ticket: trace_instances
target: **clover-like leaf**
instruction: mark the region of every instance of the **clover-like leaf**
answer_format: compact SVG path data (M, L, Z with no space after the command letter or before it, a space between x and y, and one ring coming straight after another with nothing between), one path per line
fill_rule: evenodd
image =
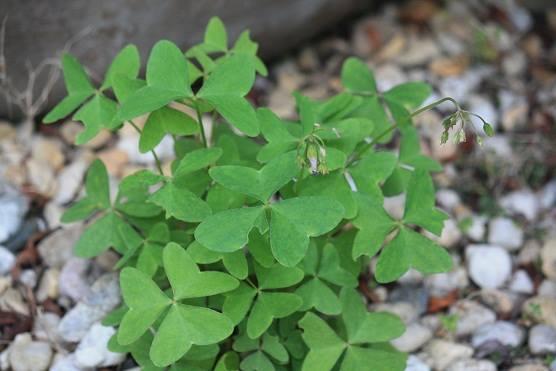
M263 202L267 202L268 198L289 182L292 178L298 174L299 168L295 159L296 155L295 152L290 152L277 157L258 170L243 166L237 166L231 165L214 167L209 172L212 179L228 189L254 197Z
M111 247L113 247L120 252L124 253L126 249L125 245L121 238L119 230L123 228L132 228L128 224L121 219L115 212L109 212L97 220L96 220L86 228L75 246L75 254L81 257L93 257L98 255L105 250Z
M110 65L105 75L104 81L100 89L106 89L114 86L114 81L117 75L124 76L130 79L136 78L139 72L140 66L140 57L139 52L136 46L131 44L123 48L116 56Z
M166 105L172 101L178 99L193 96L190 85L189 86L188 70L185 58L180 49L170 41L164 40L156 43L150 54L147 65L146 77L147 85L139 89L126 98L122 104L118 113L118 119L121 121L132 119L145 113L151 112Z
M222 21L219 17L212 17L207 25L204 37L204 41L203 46L206 52L212 52L217 51L221 52L225 52L227 49L228 37L226 29Z
M43 120L44 123L52 123L66 116L75 110L90 97L94 94L94 89L85 71L78 61L72 55L65 53L62 58L62 69L66 88L68 95L47 114Z
M212 212L208 204L186 188L184 187L179 187L173 182L167 182L157 191L150 196L149 200L166 211L166 218L173 217L179 220L190 222L200 222L210 215Z
M229 57L215 67L196 96L207 101L214 106L219 113L229 122L247 135L252 136L256 136L259 132L259 128L255 111L249 103L244 97L250 90L254 82L255 74L252 59L242 54L237 54Z
M403 227L398 233L394 239L384 247L379 257L376 269L375 276L378 282L384 283L394 281L403 275L408 269L413 268L425 274L438 273L449 271L452 266L452 260L446 250L429 239L414 231Z
M195 230L195 239L199 241L202 245L214 251L223 252L232 252L241 249L248 241L249 232L254 228L256 220L260 217L263 210L261 207L249 207L247 208L231 209L214 214L206 218Z
M166 134L178 135L183 136L195 134L199 131L199 126L197 122L188 115L180 111L167 107L163 107L152 112L149 116L141 133L139 144L139 150L143 153L150 151L159 144Z
M189 152L181 159L176 168L174 172L174 177L178 177L186 175L207 167L212 164L213 164L222 156L223 152L221 148L215 147L210 148L203 148L195 150Z
M370 257L374 256L380 249L387 236L393 231L396 226L396 222L390 217L384 209L381 198L361 194L357 194L356 199L359 205L359 215L352 221L359 231L356 235L353 245L352 255L353 259L357 259L360 255L366 255Z
M342 66L341 77L342 83L346 89L352 92L360 94L371 95L376 94L376 84L374 76L365 63L359 59L351 57L347 59Z
M340 296L343 304L342 313L342 319L347 331L346 339L339 337L323 320L309 311L299 322L299 326L304 330L302 337L310 349L303 363L302 370L308 371L313 370L320 370L327 371L332 370L343 355L340 370L365 369L371 365L381 370L401 371L405 369L406 355L384 345L384 342L400 336L406 330L401 320L392 314L384 313L368 313L360 297L354 289L343 289Z
M171 307L165 314L159 325L150 348L150 358L157 367L165 367L179 360L193 345L207 345L214 344L228 337L233 332L233 325L229 318L218 312L211 309L183 304L179 300L209 296L232 290L238 287L238 281L225 273L208 271L201 272L186 251L176 243L169 243L164 249L163 256L164 268L172 289L173 301L168 298L148 276L135 268L124 268L120 278L125 302L130 309L123 317L118 334L118 341L123 344L135 341L160 317L166 308ZM141 326L134 326L137 322Z
M321 250L315 246L311 246L303 261L303 268L307 276L312 277L297 289L295 293L303 299L303 305L299 310L306 311L313 307L323 313L331 315L338 315L341 311L342 305L340 300L334 291L330 288L329 283L340 286L355 287L357 284L357 280L352 274L344 270L340 265L339 256L335 247L330 244L326 244Z
M431 85L421 82L408 82L395 86L389 90L383 93L384 98L388 103L395 102L409 109L414 109L420 105L428 98L432 91Z
M309 242L309 237L314 237L319 236L331 230L342 220L344 213L344 209L339 202L331 198L316 196L310 197L303 197L288 199L272 205L271 210L270 233L270 240L272 252L275 258L282 264L288 266L295 266L305 255Z
M78 134L76 138L76 144L80 145L86 143L97 135L102 128L115 129L112 123L117 111L117 103L101 94L96 94L92 99L81 107L75 114L73 118L78 121L84 122L85 130Z
M431 178L428 172L416 170L409 181L406 198L404 218L403 219L405 223L416 224L439 236L443 230L444 221L449 218L445 213L435 208L435 197L434 186Z
M123 345L127 345L132 343L141 337L171 303L171 299L165 295L155 283L146 275L137 269L128 267L123 269L120 275L120 284L122 291L123 298L129 309L123 318L118 331L118 342Z
M193 241L188 247L187 251L197 264L209 264L221 261L228 272L238 279L245 279L248 274L248 262L246 256L242 250L238 250L230 253L223 253L210 250L203 246L197 241Z

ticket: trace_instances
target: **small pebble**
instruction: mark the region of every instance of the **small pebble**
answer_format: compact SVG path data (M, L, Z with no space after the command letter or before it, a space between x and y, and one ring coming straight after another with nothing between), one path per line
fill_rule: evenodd
M519 249L523 245L524 234L522 229L518 226L509 218L500 217L491 220L489 224L489 229L488 240L489 244L502 246L511 251Z
M418 323L413 323L408 325L404 334L400 337L393 340L392 343L393 346L400 351L405 352L414 352L420 348L432 338L432 332L429 328L422 325Z
M553 326L539 324L532 327L529 334L529 338L528 342L530 351L534 354L543 354L556 353L556 328L552 327Z
M510 256L506 250L498 246L490 245L468 245L465 252L470 278L481 288L497 288L502 286L510 277L512 268L512 264Z
M511 322L505 321L497 321L497 322L486 324L477 329L473 334L471 341L473 347L477 348L481 346L482 344L495 341L503 345L514 348L519 346L524 341L525 333L523 329Z
M14 255L11 251L6 248L2 246L0 246L0 276L6 275L10 272L14 265L16 260Z

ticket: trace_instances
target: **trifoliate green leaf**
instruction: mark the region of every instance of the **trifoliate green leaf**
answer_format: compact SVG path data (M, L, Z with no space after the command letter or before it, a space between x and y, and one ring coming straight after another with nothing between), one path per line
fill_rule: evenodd
M97 135L102 128L114 129L112 123L117 111L117 106L115 101L105 97L101 94L96 94L92 99L81 107L75 114L73 118L75 120L83 122L85 130L77 135L76 140L76 144L79 145L86 143Z
M145 153L151 150L157 146L166 134L170 134L182 136L196 134L199 130L199 126L197 122L188 115L180 111L167 107L163 107L154 111L149 115L141 134L139 144L139 149L141 153Z
M344 210L341 204L337 201L333 199L324 197L315 196L313 197L304 197L288 199L272 205L271 210L270 233L270 240L272 252L275 258L282 264L288 266L295 266L305 255L309 242L309 237L316 237L332 230L342 219L344 214Z
M347 345L327 324L324 320L311 312L307 312L303 318L299 321L299 325L303 330L303 339L310 349L304 361L302 370L307 371L318 370L327 371L332 369L344 351Z
M413 268L425 274L438 273L449 271L452 265L452 260L446 250L432 241L416 232L406 228L402 228L393 240L384 247L379 257L376 269L375 276L377 281L383 283L395 281L411 268Z
M368 312L359 293L353 289L342 289L340 296L343 305L342 312L342 317L346 328L348 340L350 344L360 344L385 342L396 338L402 335L405 331L405 327L402 321L396 316L392 314L384 312Z
M274 159L258 170L249 167L232 165L215 167L210 169L209 173L212 179L228 189L254 197L263 202L267 202L268 198L289 182L292 178L298 174L299 170L295 157L295 152L289 152Z
M254 339L259 337L265 332L275 319L286 317L297 311L302 304L302 299L298 296L292 293L276 292L261 292L257 297L249 315L247 321L247 333L250 338Z
M382 198L382 192L380 186L393 172L397 164L397 157L393 154L389 152L375 152L366 155L357 162L349 171L355 183L358 192L379 197Z
M364 62L359 59L351 57L347 59L342 66L341 77L342 83L348 91L359 94L370 95L376 94L376 84L374 76L372 72Z
M125 252L125 245L121 239L119 231L120 228L132 228L126 223L120 217L113 212L109 212L88 226L79 239L75 247L75 255L82 257L93 257L98 255L102 252L110 247L112 247L121 252Z
M74 111L94 93L92 92L84 92L80 93L74 93L67 96L54 107L43 119L43 123L47 124L55 122L67 116Z
M123 298L129 309L123 318L118 331L118 342L123 345L127 345L132 343L141 337L171 303L171 301L149 277L137 269L128 267L123 269L120 275L120 283Z
M186 251L182 247L175 243L170 243L164 248L163 257L164 267L173 290L175 300L181 300L187 298L205 297L233 290L239 285L238 281L230 275L220 272L213 271L205 272L201 272L193 260Z
M64 77L64 81L69 95L88 93L92 94L95 90L88 77L84 69L75 57L67 53L65 53L62 58L62 69Z
M239 371L240 358L238 354L232 351L228 351L222 355L219 360L215 367L214 371Z
M396 222L387 214L383 207L382 199L372 196L357 193L356 197L359 207L359 215L352 221L358 230L353 245L352 256L354 260L362 255L366 255L370 257L374 256L380 249L387 236L393 231L396 226Z

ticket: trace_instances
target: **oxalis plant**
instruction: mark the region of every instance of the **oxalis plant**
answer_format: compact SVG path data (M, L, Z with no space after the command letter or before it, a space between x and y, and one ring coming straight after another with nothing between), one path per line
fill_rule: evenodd
M245 97L253 86L256 74L267 75L266 67L256 55L257 45L245 31L230 48L223 22L214 17L207 26L203 42L184 52L167 40L155 44L146 63L146 78L139 78L141 62L136 46L128 45L116 56L99 88L95 87L78 61L67 53L61 61L68 95L43 120L49 124L70 115L85 125L75 142L84 144L104 129L114 131L131 124L140 135L139 150L154 155L158 171L141 170L122 179L116 194L111 196L106 166L97 159L86 173L86 195L63 214L63 222L90 221L76 246L77 256L93 257L112 247L118 252L123 305L105 318L105 325L119 327L107 346L113 352L129 352L143 370L294 370L315 371L338 370L405 370L406 356L388 343L404 333L404 323L393 314L369 311L357 289L360 281L366 284L369 261L376 257L375 280L380 283L394 282L412 267L425 274L449 271L452 263L449 253L420 232L440 235L447 216L435 207L435 193L430 173L442 170L440 164L421 153L418 135L411 118L451 98L442 99L418 109L431 93L430 85L419 82L404 83L384 92L378 92L373 74L364 62L351 57L344 62L340 77L345 90L321 103L295 93L298 115L297 121L282 120L267 108L254 108ZM175 157L170 171L164 172L155 148L167 134L174 139ZM383 197L406 193L403 218L395 219L383 209ZM470 115L456 104L456 111L445 120L446 133L457 124L463 126ZM207 135L203 119L211 115L211 135ZM399 143L399 151L389 150L391 143ZM484 123L484 132L491 133L490 125ZM147 117L142 126L138 117Z

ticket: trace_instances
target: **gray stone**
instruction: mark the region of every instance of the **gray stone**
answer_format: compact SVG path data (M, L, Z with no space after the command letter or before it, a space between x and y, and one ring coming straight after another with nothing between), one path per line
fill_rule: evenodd
M349 14L368 6L368 2L361 0L348 0L340 2L333 0L290 0L277 2L273 0L249 0L236 3L232 6L226 2L214 1L172 0L156 5L147 0L101 0L93 2L82 0L69 3L64 0L54 0L47 2L21 2L17 0L5 0L0 3L0 14L9 14L5 50L7 70L15 85L21 89L26 83L26 64L20 61L29 61L35 66L45 59L53 57L63 50L70 39L76 39L71 50L97 76L102 76L117 50L129 43L134 43L139 47L144 61L151 46L160 39L171 39L183 48L201 40L205 26L210 17L217 15L224 19L233 41L244 28L251 29L253 38L260 42L262 56L275 56L311 37L324 28L329 27ZM64 92L61 82L56 88L50 102L55 103ZM6 115L6 107L0 107L0 115Z
M534 354L539 354L556 353L556 328L548 325L541 325L536 325L530 330L528 342L530 351Z
M406 367L405 371L430 371L431 369L428 365L421 360L421 359L414 355L410 355L407 360Z
M461 290L468 286L469 282L466 269L454 263L454 269L449 272L425 276L424 286L430 291L430 296L442 297L455 290Z
M452 305L449 312L452 315L458 316L457 317L456 335L461 336L466 336L471 334L479 328L487 324L495 322L496 318L496 314L491 310L476 302L471 300L461 300Z
M73 250L74 246L80 237L83 230L81 223L75 223L60 229L54 232L41 241L38 247L39 254L47 266L60 269L73 255Z
M52 350L47 342L39 341L32 341L31 337L28 333L17 335L10 348L9 355L9 360L13 371L43 371L48 369L52 356Z
M89 330L79 344L75 352L75 363L79 366L85 368L91 368L113 366L122 363L126 357L125 353L116 353L110 352L107 348L107 344L109 340L116 332L114 328L104 326L99 323L95 323Z
M6 248L2 246L0 246L0 276L6 275L10 272L14 265L16 260L14 255L11 251Z
M419 316L418 308L415 308L415 306L408 302L397 302L393 303L383 303L373 304L370 308L374 311L383 311L388 312L394 314L398 316L407 324L414 322Z
M507 211L512 214L521 215L525 216L530 221L535 220L538 214L541 205L536 195L530 189L524 189L512 192L504 196L500 201L500 205Z
M77 301L86 296L91 290L90 285L87 279L87 273L91 264L90 260L74 257L69 259L60 272L59 279L59 291L61 295L70 297L72 300Z
M116 274L105 274L98 279L91 287L91 291L78 302L76 306L66 313L62 319L58 327L58 333L65 341L72 342L78 342L84 337L93 324L97 323L107 314L118 306L120 302L120 293Z
M15 189L0 179L0 243L4 242L13 234L17 231L28 208L28 199ZM1 12L1 14L7 14Z
M488 241L490 244L497 245L504 247L511 251L519 249L523 245L524 234L522 229L514 223L512 219L502 217L498 217L491 220L489 224L489 228Z
M413 323L406 327L406 330L403 335L393 340L392 343L393 346L400 351L405 352L413 352L420 348L427 342L432 338L432 332L429 328L418 323Z
M523 342L525 335L524 330L518 326L508 321L497 321L497 322L486 324L477 329L473 334L471 342L476 349L485 343L495 341L505 346L513 347L514 348L519 346Z
M543 246L541 251L542 267L543 273L550 279L556 280L556 239L552 239L545 242Z
M445 371L497 371L497 366L492 362L488 360L466 359L461 360L457 361L450 365Z
M514 292L522 294L534 294L534 284L533 282L525 270L519 270L514 273L509 284L509 289Z
M450 365L458 360L470 358L473 354L473 349L466 345L453 342L446 340L434 339L428 343L424 350L424 352L430 357L432 365L435 370L445 370Z
M511 274L512 264L509 253L504 249L498 246L488 245L469 245L466 249L465 253L470 277L480 288L497 288L502 286L509 278Z

